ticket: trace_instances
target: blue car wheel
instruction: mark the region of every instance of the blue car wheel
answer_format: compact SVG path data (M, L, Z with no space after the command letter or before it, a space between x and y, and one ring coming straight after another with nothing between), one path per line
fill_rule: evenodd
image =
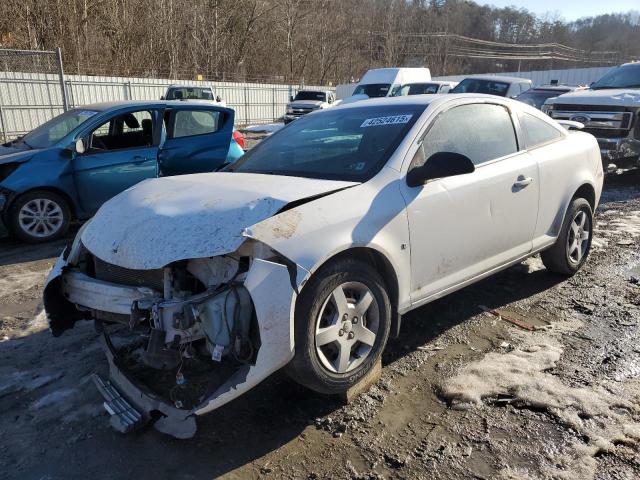
M70 209L65 199L56 193L42 190L36 190L18 197L11 205L8 218L8 226L12 234L18 238L30 243L41 243L56 239L65 235L69 227L71 214Z

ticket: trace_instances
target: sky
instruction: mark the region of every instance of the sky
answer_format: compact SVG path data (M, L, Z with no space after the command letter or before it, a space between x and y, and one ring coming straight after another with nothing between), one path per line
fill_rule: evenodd
M474 0L480 4L494 5L498 7L513 6L524 8L536 14L542 14L548 12L556 12L566 20L571 21L579 18L609 13L615 13L626 12L630 10L640 10L640 0L610 0L606 1L600 0Z

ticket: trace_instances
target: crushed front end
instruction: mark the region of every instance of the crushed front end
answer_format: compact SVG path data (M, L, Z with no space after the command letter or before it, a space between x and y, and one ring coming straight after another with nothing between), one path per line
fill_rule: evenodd
M287 363L293 356L292 311L295 299L296 267L260 242L247 238L235 252L213 257L176 261L158 269L141 270L129 269L103 261L82 245L80 232L74 243L58 260L45 285L44 302L52 333L57 336L80 320L94 320L109 361L109 380L94 376L95 383L105 398L105 407L111 415L111 424L119 431L128 432L150 422L159 430L179 438L190 438L196 431L195 416L211 411L245 392Z

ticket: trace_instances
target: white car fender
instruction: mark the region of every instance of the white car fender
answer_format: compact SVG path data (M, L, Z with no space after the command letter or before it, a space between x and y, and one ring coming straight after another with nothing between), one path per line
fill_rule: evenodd
M410 271L409 230L404 201L400 193L398 172L384 167L379 174L369 182L351 187L288 210L258 223L247 229L245 235L266 244L310 273L303 278L298 278L298 287L302 287L308 278L332 257L351 248L364 247L377 251L385 257L396 273L399 309L409 305L409 277L398 273Z
M219 387L210 397L209 402L194 411L194 415L202 415L223 405L252 388L289 362L294 356L294 337L293 320L296 294L291 287L288 269L284 265L255 258L244 283L252 298L258 320L261 344L256 361L246 372L240 371Z

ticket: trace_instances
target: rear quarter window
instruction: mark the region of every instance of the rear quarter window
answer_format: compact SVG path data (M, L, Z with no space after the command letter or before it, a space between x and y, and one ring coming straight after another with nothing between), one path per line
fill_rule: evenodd
M519 112L518 117L525 137L527 148L535 148L558 140L563 137L562 133L556 128L545 121L525 112Z

